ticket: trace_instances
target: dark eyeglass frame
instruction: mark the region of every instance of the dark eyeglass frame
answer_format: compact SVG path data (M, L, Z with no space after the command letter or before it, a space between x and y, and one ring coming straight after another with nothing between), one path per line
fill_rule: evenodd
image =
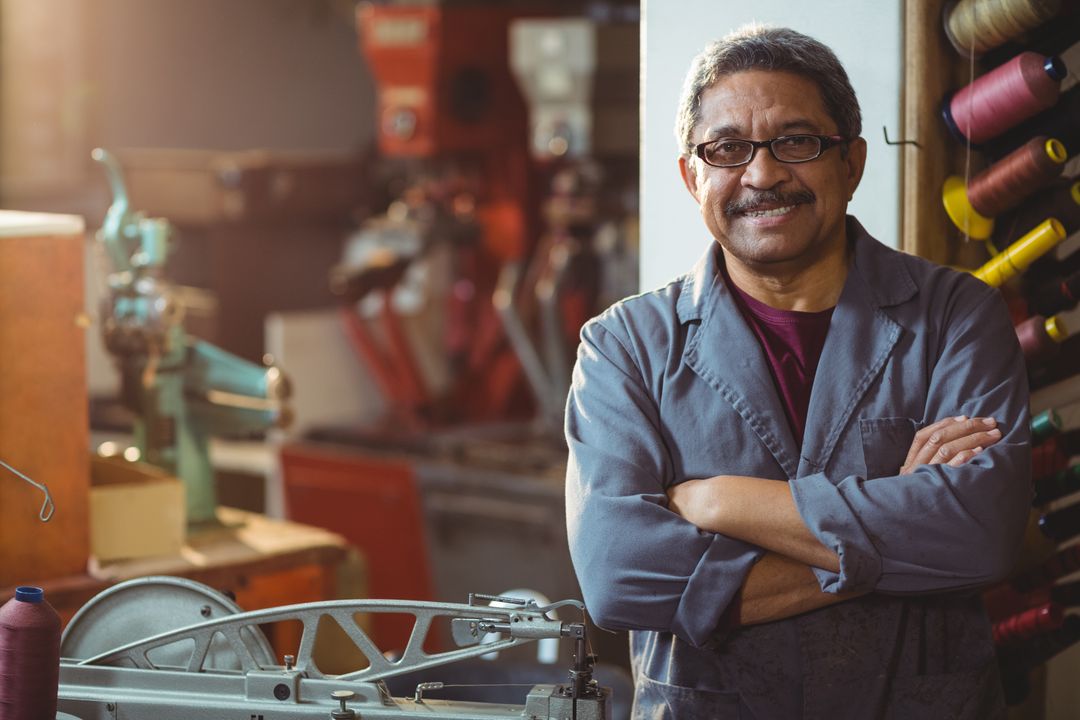
M773 158L779 162L794 164L812 161L818 158L831 147L849 142L848 138L837 135L821 135L806 133L795 133L774 138L769 140L757 141L741 138L724 137L697 144L694 148L694 154L709 166L723 168L741 167L752 162L758 149L767 147ZM751 145L751 151L749 157L744 161L738 163L719 165L708 161L705 156L706 147L717 143L737 141ZM792 160L779 158L773 148L773 143L799 137L816 138L819 142L819 151L814 156L804 159Z

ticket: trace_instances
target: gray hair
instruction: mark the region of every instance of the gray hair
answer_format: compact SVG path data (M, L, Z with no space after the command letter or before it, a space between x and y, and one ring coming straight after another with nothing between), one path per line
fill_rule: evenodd
M792 72L812 80L819 88L826 110L838 126L838 133L846 138L855 138L861 133L861 114L857 99L846 72L833 51L819 41L790 29L751 24L747 25L712 43L693 60L683 87L676 122L676 136L682 152L688 154L693 152L692 133L701 120L701 95L722 77L747 70L762 70Z

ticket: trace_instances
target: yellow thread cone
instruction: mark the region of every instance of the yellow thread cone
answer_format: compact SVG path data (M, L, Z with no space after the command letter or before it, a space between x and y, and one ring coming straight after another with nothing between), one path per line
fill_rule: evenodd
M982 266L973 272L974 276L994 287L1000 286L1016 275L1022 272L1033 262L1047 252L1064 239L1066 235L1063 225L1056 218L1048 218Z

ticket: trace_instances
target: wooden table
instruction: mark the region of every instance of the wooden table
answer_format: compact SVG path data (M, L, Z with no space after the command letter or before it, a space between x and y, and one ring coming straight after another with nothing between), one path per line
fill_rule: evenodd
M99 592L118 582L151 575L168 575L189 578L232 595L244 611L297 603L336 599L344 592L350 597L363 596L362 579L357 583L357 559L342 536L322 529L221 506L216 512L220 525L190 531L186 542L177 555L98 563L92 559L86 574L55 578L38 583L45 591L46 598L58 612L65 625L79 608ZM266 629L279 660L285 653L296 654L302 629L294 624L280 624ZM339 573L345 568L351 570L344 586L339 586ZM0 597L13 597L14 588L0 589Z

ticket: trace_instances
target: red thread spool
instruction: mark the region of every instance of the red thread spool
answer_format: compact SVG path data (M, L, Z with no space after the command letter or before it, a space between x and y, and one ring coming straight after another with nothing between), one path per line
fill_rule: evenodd
M1041 606L1051 602L1051 585L1047 584L1026 592L1021 593L1009 584L1001 584L986 590L982 595L983 603L988 616L992 623L1002 622L1011 617L1037 606Z
M1026 362L1030 365L1038 363L1052 356L1060 348L1060 343L1064 341L1068 334L1067 330L1058 316L1048 318L1036 315L1015 326L1015 330Z
M1060 628L1064 622L1065 615L1062 607L1055 603L1051 602L1038 607L1020 613L993 625L993 637L995 644L1001 645L1026 639L1047 631Z
M1062 141L1070 155L1080 154L1080 85L1075 85L1061 95L1054 106L1004 133L980 148L993 158L1001 157L1022 144L1032 137L1040 135L1057 138Z
M1068 71L1060 58L1043 56L1029 51L1020 54L956 92L944 105L943 114L946 124L957 138L977 144L990 140L1025 120L1055 105L1060 93L1060 83Z
M1032 478L1040 478L1051 475L1067 467L1069 459L1057 442L1059 436L1052 438L1042 445L1032 449Z
M1056 277L1033 288L1030 292L1031 298L1030 307L1038 313L1043 315L1052 314L1073 309L1080 303L1080 270L1064 278Z
M947 177L942 189L942 199L947 215L959 229L971 238L983 240L991 237L995 227L995 216L1016 206L1029 195L1054 179L1061 171L1068 157L1063 144L1053 138L1039 137L1032 139L972 179L967 185L958 174ZM1064 227L1056 218L1050 217L1052 234L1061 235L1054 244L1068 236Z
M1068 157L1063 145L1054 138L1036 137L974 177L968 185L967 196L973 208L984 217L992 218L1017 205L1026 197L1047 184L1060 174Z
M0 716L5 720L54 720L57 712L61 625L59 615L44 599L43 590L35 587L17 587L15 596L0 608Z

